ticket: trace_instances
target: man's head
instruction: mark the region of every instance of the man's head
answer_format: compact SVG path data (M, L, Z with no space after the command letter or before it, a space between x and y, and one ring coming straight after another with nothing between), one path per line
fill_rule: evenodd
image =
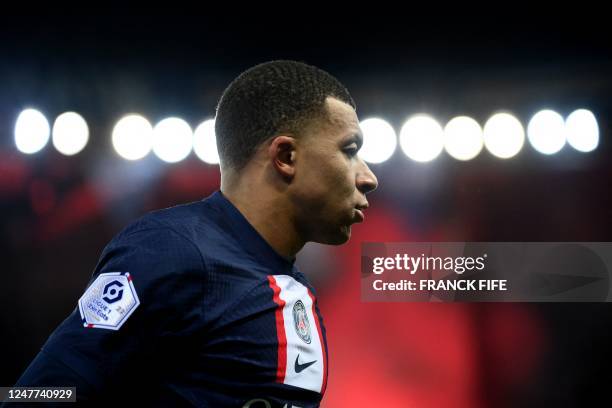
M355 109L355 104L345 87L335 78L326 72L313 66L293 61L272 61L253 67L239 75L225 90L217 107L215 126L218 148L222 167L240 171L254 154L257 147L268 138L277 134L288 133L295 135L304 132L306 127L314 120L324 118L325 114L325 101L328 96L332 96L350 105Z
M350 236L350 224L363 220L362 210L368 205L364 194L376 188L378 182L367 166L356 154L363 143L355 108L355 104L345 87L330 74L315 67L292 61L272 61L251 68L234 80L223 93L217 108L215 127L223 177L258 185L248 190L268 193L282 201L285 215L290 218L295 231L305 240L333 244L344 243Z

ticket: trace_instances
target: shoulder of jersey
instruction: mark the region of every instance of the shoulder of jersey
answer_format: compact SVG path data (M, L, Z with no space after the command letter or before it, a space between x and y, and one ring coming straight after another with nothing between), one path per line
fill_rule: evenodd
M168 228L179 233L183 232L196 224L201 223L206 221L206 209L203 202L192 202L171 207L152 211L142 216L125 227L115 238L118 238L138 232L147 230Z

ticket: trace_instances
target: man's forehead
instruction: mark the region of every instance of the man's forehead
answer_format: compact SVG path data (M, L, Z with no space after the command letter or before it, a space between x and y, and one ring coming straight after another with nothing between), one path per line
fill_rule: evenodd
M327 97L326 104L328 114L328 118L332 125L340 128L347 133L353 133L360 134L359 122L355 111L352 106L333 97Z
M338 122L343 123L349 126L352 125L358 125L358 121L356 113L352 106L340 100L330 96L326 98L326 105L330 120L334 122Z

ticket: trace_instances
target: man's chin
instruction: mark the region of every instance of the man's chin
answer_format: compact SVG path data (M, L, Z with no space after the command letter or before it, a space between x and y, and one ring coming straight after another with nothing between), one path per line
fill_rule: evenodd
M341 226L339 230L335 230L333 234L329 234L325 237L319 240L314 241L316 242L328 245L341 245L345 243L350 239L351 235L351 225Z

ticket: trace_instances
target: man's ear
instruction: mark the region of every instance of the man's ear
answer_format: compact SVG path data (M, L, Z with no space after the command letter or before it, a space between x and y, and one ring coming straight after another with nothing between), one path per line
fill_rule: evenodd
M268 148L268 156L277 172L286 180L290 181L295 176L296 139L290 136L278 136L273 138Z

